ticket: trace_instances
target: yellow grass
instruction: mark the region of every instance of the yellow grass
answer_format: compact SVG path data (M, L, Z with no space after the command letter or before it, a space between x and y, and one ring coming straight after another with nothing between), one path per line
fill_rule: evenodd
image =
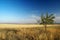
M46 37L45 32L44 28L45 30L44 25L34 24L0 24L0 40L18 40L18 39L21 40L44 40L42 39L46 40L50 39L48 40L56 40L54 39L59 40L60 40L60 25L58 24L54 24L50 25L52 24L48 25L47 26L47 35ZM14 39L13 37L14 35ZM11 37L11 35L12 35L12 36ZM16 37L16 38L15 39L15 37ZM6 39L6 38L7 38L8 39Z
M44 25L34 24L0 24L0 28L26 28L37 27L44 27ZM59 27L60 25L60 24L58 25L59 24L54 24L52 25L47 25L47 27L52 27L50 26L55 27Z

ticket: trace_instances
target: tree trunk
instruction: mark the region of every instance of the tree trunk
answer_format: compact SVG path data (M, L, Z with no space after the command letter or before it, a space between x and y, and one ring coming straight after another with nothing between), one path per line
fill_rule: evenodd
M47 31L47 25L45 23L45 34Z
M49 39L47 37L47 24L45 24L45 40Z

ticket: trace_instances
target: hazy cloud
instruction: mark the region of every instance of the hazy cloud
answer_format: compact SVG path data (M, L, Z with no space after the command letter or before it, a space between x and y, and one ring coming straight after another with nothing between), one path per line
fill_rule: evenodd
M34 15L30 15L30 17L23 19L18 19L20 18L16 19L13 19L15 20L9 19L8 21L0 20L0 23L37 23L37 22L39 19L41 23L41 21L40 16ZM60 16L56 16L55 19L55 23L60 23Z
M35 20L40 20L41 23L41 19L40 18L42 17L35 15L31 15L31 18ZM54 20L56 24L57 23L60 23L60 16L56 16ZM31 21L31 20L30 19L30 21Z
M60 23L60 16L56 16L58 17L55 17L55 21L56 23Z

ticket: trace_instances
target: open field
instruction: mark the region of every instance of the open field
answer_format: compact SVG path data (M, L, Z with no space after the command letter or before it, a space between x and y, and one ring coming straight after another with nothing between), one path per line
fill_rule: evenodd
M37 27L44 27L44 25L34 24L0 24L0 28L5 28L3 29L8 28L10 29L11 28L26 28ZM56 27L60 27L60 24L54 24L50 25L47 25L47 27L53 27L51 26Z
M32 24L0 24L0 40L60 40L60 25L59 24L47 25L47 31L45 33L44 26L45 25Z

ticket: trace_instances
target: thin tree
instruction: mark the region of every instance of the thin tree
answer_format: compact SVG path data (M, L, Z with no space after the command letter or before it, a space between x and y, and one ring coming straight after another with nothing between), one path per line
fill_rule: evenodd
M55 18L54 14L47 15L49 14L47 12L46 15L43 15L42 13L41 18L41 24L43 24L45 26L45 33L47 29L46 28L47 28L47 24L53 24L54 22L54 18Z
M41 24L43 24L45 28L45 33L47 38L47 25L49 24L53 24L54 22L54 18L55 18L54 14L50 14L49 16L47 12L46 15L43 15L42 13L41 18Z

